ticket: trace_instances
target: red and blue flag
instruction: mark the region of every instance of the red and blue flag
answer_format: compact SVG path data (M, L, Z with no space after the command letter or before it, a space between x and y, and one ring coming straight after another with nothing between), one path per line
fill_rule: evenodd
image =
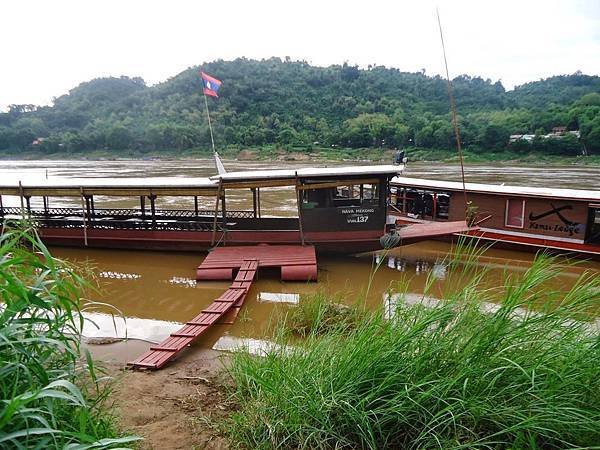
M218 98L218 91L222 83L221 81L201 71L200 73L203 83L203 94Z

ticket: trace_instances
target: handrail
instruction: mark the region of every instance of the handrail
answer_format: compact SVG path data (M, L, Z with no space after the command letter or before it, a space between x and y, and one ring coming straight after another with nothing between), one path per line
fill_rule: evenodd
M197 216L195 211L182 209L174 210L165 209L161 210L156 209L156 218L163 217L188 219L197 220L199 216L207 216L211 217L215 215L215 211L211 210L199 210ZM92 218L115 217L125 217L134 218L141 217L142 213L140 209L111 208L100 209L98 208L85 217ZM81 208L62 207L58 208L51 208L47 210L31 210L31 215L35 217L64 216L68 216L81 217ZM254 218L253 211L245 210L227 210L226 218ZM21 209L17 207L8 207L4 206L2 211L4 216L11 215L21 215Z

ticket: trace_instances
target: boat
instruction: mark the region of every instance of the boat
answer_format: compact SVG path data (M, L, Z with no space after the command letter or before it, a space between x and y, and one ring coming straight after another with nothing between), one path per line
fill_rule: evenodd
M452 236L469 236L498 247L521 250L545 250L555 253L565 253L580 257L595 259L600 259L600 191L467 183L455 182L412 178L397 176L390 181L390 209L399 224L424 223L442 223L464 218L467 211L470 223L477 227Z
M90 178L77 183L49 182L33 185L0 185L0 220L3 224L13 219L30 219L48 245L186 251L205 251L218 246L235 246L265 244L287 244L314 245L318 251L350 254L378 250L387 247L409 244L434 237L469 230L463 218L445 223L422 223L398 224L388 218L388 195L390 179L403 173L404 164L342 167L327 167L226 172L216 154L217 175L205 178L170 178L153 184L143 179L121 179L97 182ZM263 215L261 207L261 191L287 188L295 191L297 216L293 217L275 217ZM252 200L252 210L232 210L227 207L228 191L244 191ZM155 206L157 197L189 197L192 209L160 209ZM139 198L139 207L124 209L102 207L101 203L116 197ZM50 207L52 197L70 197L80 203L80 207ZM20 206L2 206L2 196L18 196ZM199 197L210 197L215 209L203 210L199 208ZM32 207L32 196L43 206Z

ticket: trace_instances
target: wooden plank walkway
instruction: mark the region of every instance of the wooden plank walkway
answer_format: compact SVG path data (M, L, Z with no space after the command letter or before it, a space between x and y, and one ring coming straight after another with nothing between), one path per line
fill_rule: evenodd
M198 315L158 345L152 346L147 352L127 365L134 369L160 369L209 329L214 324L233 324L246 298L259 267L281 267L281 280L312 281L317 280L317 265L315 248L311 246L285 245L277 246L259 245L257 246L231 247L219 247L212 251L197 269L197 280L216 280L231 279L235 269L239 268L236 276L229 288Z
M255 260L246 259L241 264L240 270L231 286L198 315L158 345L150 347L150 350L135 360L127 364L132 368L137 369L160 369L179 354L184 349L233 309L239 311L246 297L258 270L259 263Z

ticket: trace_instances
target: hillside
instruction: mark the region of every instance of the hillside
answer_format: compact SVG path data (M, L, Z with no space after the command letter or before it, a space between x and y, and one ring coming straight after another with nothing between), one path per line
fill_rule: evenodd
M203 70L224 81L219 99L209 98L217 147L274 145L309 149L313 146L362 148L366 147L389 148L412 146L434 149L454 149L445 79L376 66L363 70L350 66L313 67L304 62L281 61L278 57L260 61L242 59L231 61L217 61L203 65ZM37 138L45 138L34 148L47 152L105 149L109 151L138 150L152 151L209 148L210 140L198 67L193 67L156 86L148 87L141 78L104 78L82 83L67 94L56 99L53 106L12 105L7 113L0 114L0 152L28 151ZM600 153L600 77L576 73L528 83L507 92L501 83L463 75L453 80L463 141L467 148L478 152L505 149L510 134L546 134L558 125L581 131L581 142L572 136L561 139L541 139L513 144L513 150L524 152L535 151L558 154L580 154L584 145L589 153Z

